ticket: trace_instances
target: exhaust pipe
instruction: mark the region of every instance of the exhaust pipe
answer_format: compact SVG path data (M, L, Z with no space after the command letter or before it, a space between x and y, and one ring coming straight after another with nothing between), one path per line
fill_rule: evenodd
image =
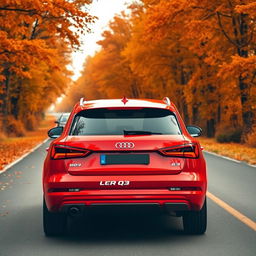
M80 216L82 212L81 213L81 209L79 207L73 206L74 207L70 207L68 211L68 214L73 217L75 217Z

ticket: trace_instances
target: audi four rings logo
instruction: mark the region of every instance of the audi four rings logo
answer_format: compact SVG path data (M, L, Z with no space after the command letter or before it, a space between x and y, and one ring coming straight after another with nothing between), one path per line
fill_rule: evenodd
M115 145L116 148L121 149L131 149L135 147L135 144L132 142L117 142Z

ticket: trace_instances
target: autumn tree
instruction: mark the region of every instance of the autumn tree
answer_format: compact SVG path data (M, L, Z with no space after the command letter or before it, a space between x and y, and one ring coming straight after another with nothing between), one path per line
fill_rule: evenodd
M188 121L187 106L185 99L184 86L188 81L192 66L191 59L192 57L190 52L183 46L179 43L180 32L176 30L169 30L168 36L163 40L157 40L154 34L149 34L145 35L145 29L147 25L148 13L147 9L143 6L139 4L133 4L131 7L132 36L130 41L122 54L130 61L130 66L135 75L141 78L141 88L142 96L153 98L162 98L168 95L177 105L186 121Z
M239 114L241 114L244 135L249 132L253 125L255 117L255 102L252 93L255 86L255 55L255 38L253 34L255 29L255 16L253 11L248 11L256 7L254 1L237 1L231 0L209 1L191 1L183 0L181 1L158 1L158 3L150 6L147 27L147 33L156 34L160 41L167 37L168 30L175 29L175 25L179 25L179 30L184 31L180 41L182 45L186 40L191 42L189 49L201 59L205 64L209 65L209 69L215 68L211 86L215 87L214 91L221 91L222 99L222 113L227 108L232 110L235 101L239 99L240 103L236 104L238 108L241 104L241 112L229 116L234 119L239 120ZM233 103L226 99L233 97ZM194 83L198 83L196 79L193 79ZM236 73L230 71L236 69ZM227 106L228 101L231 105Z
M108 97L120 97L124 95L124 94L128 97L139 97L140 89L135 76L133 74L130 68L129 63L122 55L123 51L130 39L131 34L131 25L127 16L123 12L121 16L116 16L112 22L110 22L108 31L102 32L103 39L97 43L102 46L102 53L97 57L101 58L101 61L97 61L97 65L101 73L100 90L105 91Z
M104 32L103 38L99 43L102 47L100 51L86 62L83 73L77 84L81 90L91 98L106 97L122 97L124 91L127 96L137 97L158 98L168 95L178 107L187 123L197 124L205 128L207 136L211 137L224 135L228 133L236 135L236 141L240 139L242 131L244 141L255 125L256 107L256 64L255 17L255 11L256 5L254 1L224 0L213 1L207 0L169 0L144 0L133 3L130 7L130 15L116 17L110 24L109 30Z
M1 103L1 112L4 122L9 114L17 117L26 113L33 115L42 111L54 101L56 97L62 93L67 85L69 80L69 73L65 65L69 62L70 49L77 49L79 46L79 34L83 33L88 30L87 24L93 21L93 17L81 9L81 7L90 3L88 0L75 0L71 1L61 0L25 0L21 1L17 0L2 0L0 6L0 73L1 93L0 97Z
M109 29L103 32L102 36L103 38L97 43L101 46L101 50L95 54L92 58L87 58L82 75L78 80L74 86L71 93L67 95L76 101L82 96L87 99L100 98L119 98L125 95L128 97L140 97L140 89L137 78L131 70L129 61L122 55L123 51L130 39L131 35L131 26L129 18L126 14L122 13L122 14L115 16L109 25ZM67 98L64 102L68 102Z

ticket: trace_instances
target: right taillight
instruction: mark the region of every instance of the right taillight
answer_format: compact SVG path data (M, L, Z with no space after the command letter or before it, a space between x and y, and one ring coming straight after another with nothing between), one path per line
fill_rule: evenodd
M78 158L87 156L91 151L86 149L73 147L62 145L53 145L52 149L51 154L52 159L57 159L74 158Z
M159 152L164 155L166 156L173 157L192 158L196 158L199 156L199 152L198 145L194 143L190 143L188 144L184 144L171 147L167 148L160 149Z

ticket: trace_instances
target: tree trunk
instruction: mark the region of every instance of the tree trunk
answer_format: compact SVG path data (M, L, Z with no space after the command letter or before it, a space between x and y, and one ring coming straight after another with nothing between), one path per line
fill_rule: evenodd
M240 99L242 107L242 111L243 129L242 141L244 141L247 134L251 131L253 124L254 119L252 105L251 107L250 96L250 85L248 84L247 77L242 77L240 74L238 81L238 83L240 91ZM241 47L237 48L238 55L244 58L248 58L248 48L246 44L247 41L248 43L248 25L246 20L248 15L244 14L240 14L239 26L240 38L239 42L238 42Z
M211 120L207 120L207 137L208 137L210 138L215 136L215 120L213 119L209 119Z
M139 96L139 90L138 85L135 79L131 85L131 90L132 96L131 94L132 98L138 98Z
M198 117L199 113L198 112L198 107L197 106L193 106L192 111L192 124L196 124L197 123L199 118Z
M239 77L239 78L240 98L242 107L242 111L243 129L243 137L251 131L253 124L254 118L253 111L252 107L250 103L250 98L248 85L244 80L243 78Z
M10 104L9 100L10 94L10 90L9 86L10 80L10 72L8 68L6 68L3 73L4 73L5 78L4 85L4 90L3 107L3 113L4 117L7 117L10 111Z
M3 86L3 92L1 95L2 102L1 109L1 117L3 121L2 120L3 130L5 132L7 132L6 127L7 129L7 117L9 113L10 108L9 95L10 94L9 92L10 74L9 68L5 68L3 72L3 74L5 77L5 79L2 84Z

